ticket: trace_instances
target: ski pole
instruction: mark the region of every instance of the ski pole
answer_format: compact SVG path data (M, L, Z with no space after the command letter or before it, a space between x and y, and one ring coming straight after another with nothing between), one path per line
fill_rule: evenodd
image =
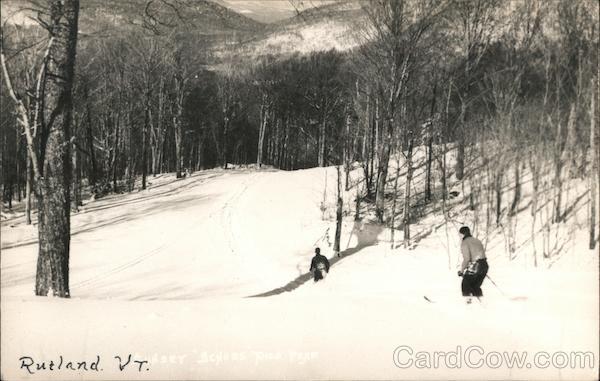
M318 238L313 245L314 246L325 237L327 236L329 230L330 230L329 226L325 231L325 233Z
M507 296L489 276L489 275L486 274L486 276L492 283L500 292L504 297L508 297Z

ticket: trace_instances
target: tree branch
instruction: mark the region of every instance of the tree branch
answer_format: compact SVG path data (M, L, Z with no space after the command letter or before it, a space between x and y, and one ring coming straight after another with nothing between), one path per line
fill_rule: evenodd
M15 92L8 68L6 62L6 58L4 53L3 44L0 44L0 61L5 82L11 98L13 99L22 118L21 123L23 126L27 142L27 146L30 157L32 161L32 165L36 179L40 177L39 161L37 155L34 150L34 138L31 133L28 111L19 95ZM2 31L0 31L0 40L3 38Z
M41 107L43 103L43 96L42 92L44 89L43 85L45 78L44 79L47 69L47 64L50 55L50 51L54 41L54 37L51 37L48 43L48 45L40 66L40 68L37 79L35 98L36 106L34 116L33 137L37 137L37 130L39 122L39 118Z

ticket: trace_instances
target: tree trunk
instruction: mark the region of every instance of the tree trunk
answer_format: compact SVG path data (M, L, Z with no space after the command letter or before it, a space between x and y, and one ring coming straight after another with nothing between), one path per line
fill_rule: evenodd
M269 110L266 102L266 95L263 95L260 110L260 116L261 118L260 123L258 144L257 151L257 168L261 169L262 163L264 140L265 134L268 115Z
M532 199L531 206L531 214L532 218L531 235L532 247L534 262L534 266L537 267L537 261L536 234L536 221L538 212L537 211L539 199L540 171L540 165L537 163L533 153L530 153L529 162L532 175L532 183L533 187L531 199Z
M162 147L159 141L158 133L160 135L160 127L155 127L151 110L149 110L148 120L149 122L150 141L151 167L152 176L155 178L159 171L159 153ZM160 120L160 116L158 119ZM158 124L161 122L157 122ZM160 105L159 108L160 111Z
M324 113L320 126L319 140L319 144L318 163L319 167L325 167L326 159L325 160L326 150L326 117Z
M515 160L515 165L514 170L515 180L514 178L515 183L515 187L513 200L511 205L510 212L511 215L515 215L517 211L518 205L520 201L521 197L521 192L520 169L520 162L519 160Z
M14 175L17 196L17 200L20 204L21 200L21 175L20 177L21 169L21 159L20 161L21 153L20 155L21 147L21 137L19 133L15 134L16 138L15 147L16 147L15 162L15 177Z
M561 122L562 121L558 120L556 141L555 145L554 162L554 177L553 182L555 198L554 199L554 204L552 220L553 223L557 223L561 221L562 188L562 168L563 170L562 153L563 149L561 139Z
M405 249L406 248L410 247L410 217L411 219L410 212L411 190L413 171L412 158L413 144L413 140L414 139L410 138L407 154L407 170L405 188L403 218L404 242Z
M375 211L376 217L379 223L384 223L385 195L385 187L387 180L391 144L393 129L393 125L394 121L392 116L388 117L387 134L387 139L382 144L381 154L379 158L376 197L376 209ZM394 108L393 104L390 108Z
M113 192L118 192L117 178L118 156L118 152L120 136L120 109L117 115L117 119L115 125L115 136L113 148L113 156L111 162L112 172Z
M176 178L182 178L182 168L181 164L182 160L182 133L181 120L179 116L173 118L175 130L175 150ZM177 113L179 114L179 110Z
M380 223L384 223L385 195L385 187L387 178L389 161L390 151L389 144L384 144L379 160L377 183L376 198L376 212L375 210L377 221Z
M447 198L447 178L446 180L447 172L447 146L449 126L449 111L451 94L453 82L452 78L450 78L448 88L448 92L446 101L445 116L445 121L443 129L442 139L443 143L443 149L441 166L442 196L442 200L445 211L445 205Z
M26 176L26 191L25 206L25 210L26 224L31 226L32 221L31 217L32 201L31 203L32 197L32 188L33 176L31 159L27 153Z
M8 161L8 157L0 153L0 183L2 186L2 202L6 202L6 197L7 183L8 175L6 172L6 168L7 168L6 164ZM8 148L8 144L7 133L2 133L2 149L3 149L2 153L6 152ZM19 127L17 124L15 131L19 131Z
M336 166L337 176L337 191L336 214L336 227L334 245L334 253L338 256L340 256L340 245L342 225L342 213L343 209L342 188L341 171L339 165Z
M427 151L426 174L426 180L425 199L428 203L432 199L431 184L432 171L433 151L434 124L436 103L437 87L437 75L435 80L434 78L434 86L432 96L431 106L430 111L430 119L429 123L427 127Z
M81 202L81 197L79 172L78 157L78 153L76 148L73 144L72 149L72 159L73 189L72 193L73 197L72 202L72 210L77 212Z
M183 130L182 126L183 118L183 108L185 85L184 80L179 77L176 81L176 86L177 96L175 108L175 115L173 119L175 130L175 148L176 174L176 178L182 178L182 159L183 161L182 152Z
M577 171L577 165L574 161L574 156L577 149L576 132L575 132L577 121L577 114L578 106L577 101L574 101L571 106L567 126L567 139L565 144L561 149L561 155L559 159L561 167L566 167L564 172L568 177L569 179L573 179ZM565 206L568 206L571 187L568 186L563 189L562 185L563 180L559 179L561 184L560 189L561 196L560 197L561 202L556 204L559 206L562 204L562 191L565 190ZM558 221L565 222L569 208L565 207L565 209L558 218Z
M369 153L369 165L368 163L369 171L369 177L367 181L367 196L372 199L373 193L373 187L374 167L374 163L377 150L376 147L376 124L377 126L376 118L378 117L376 109L372 118L370 117L368 121L370 130Z
M376 96L375 103L375 112L374 135L374 146L373 153L375 157L375 162L379 164L380 156L379 158L380 138L380 113L381 111L379 105L379 97Z
M38 204L39 251L37 266L35 294L39 296L48 296L69 297L70 202L71 168L70 145L72 101L72 89L74 74L78 26L79 1L75 0L54 1L50 2L51 27L56 43L51 46L47 67L48 73L45 89L44 111L47 116L47 138L42 167L43 171L38 172L40 176L36 181Z
M147 172L147 144L148 146L147 139L147 135L149 120L150 106L150 102L149 97L151 96L147 93L146 95L144 117L144 123L142 129L142 164L141 162L142 168L142 190L146 190Z
M94 149L93 139L92 120L90 103L89 102L87 85L84 85L84 95L86 99L86 131L88 147L90 164L90 172L88 178L89 185L93 192L95 187L97 179L97 166Z
M198 161L199 169L205 169L205 161L204 157L205 147L205 131L203 130L200 137L198 151Z
M361 199L361 195L359 190L360 188L358 184L357 183L356 190L355 209L355 215L354 220L356 221L360 221L361 219L360 215Z
M395 241L395 221L397 206L398 191L398 187L400 172L401 167L399 158L397 156L396 162L397 168L396 166L396 171L394 183L393 199L390 220L390 245L391 249L394 249Z
M464 176L465 144L465 134L467 130L466 125L468 122L468 112L467 99L470 95L471 53L471 48L470 43L467 40L465 54L465 65L464 70L466 87L463 95L461 98L461 124L459 127L457 143L457 154L455 166L455 175L457 180L462 180ZM469 41L471 36L468 36Z
M127 111L127 135L126 133L127 140L126 144L127 144L128 155L127 156L127 165L125 171L125 177L127 182L128 192L132 192L134 188L135 176L135 166L133 146L132 135L133 130L134 126L132 117L132 113L133 105L129 101Z
M590 120L590 140L591 162L589 180L590 184L589 201L588 199L589 207L589 224L590 228L589 233L589 249L594 250L596 246L596 214L597 192L598 168L597 144L596 140L595 103L594 80L592 80L591 95Z
M290 122L290 118L289 114L286 118L286 119L284 127L283 148L281 167L288 170L290 169L288 161L290 148L289 150L289 142Z
M576 124L578 104L576 102L572 104L567 125L567 134L566 149L563 149L562 162L567 164L568 171L567 172L569 178L575 178L578 171L577 168L577 164L575 161L575 151L578 144L576 134Z
M465 149L464 132L462 132L464 125L459 132L459 136L457 142L457 153L455 167L455 175L457 180L462 180L464 176L464 163ZM466 123L466 121L463 117L463 123Z
M426 175L426 181L425 200L428 202L432 200L432 192L431 188L432 176L433 149L433 137L429 135L427 145L427 152Z
M222 155L222 167L227 170L227 149L228 141L227 143L228 137L229 121L227 117L225 117L223 127L223 134L222 151L221 149Z
M160 145L158 149L158 153L157 164L158 172L161 173L169 171L169 169L168 164L169 166L168 160L165 164L165 160L164 158L167 147L167 141L165 136L163 135L161 138Z
M442 147L443 153L442 152L441 171L442 193L442 200L445 206L446 199L447 201L447 182L446 178L447 170L447 146L446 142L444 142Z
M502 208L502 187L504 174L504 170L501 168L495 173L495 183L496 207L496 225L499 225L500 223Z
M149 111L149 131L151 135L150 143L151 147L150 151L151 155L151 170L154 178L161 170L161 165L163 148L163 144L165 140L165 132L163 127L164 115L165 92L164 89L164 76L161 76L158 91L158 102L156 124L154 124L151 109Z
M370 172L371 151L368 151L368 143L370 140L370 130L371 126L370 119L370 97L371 96L367 95L366 105L366 109L364 117L364 123L362 144L361 151L361 157L364 175L366 194L369 195L370 191L371 184L369 182ZM359 96L358 93L358 85L357 88L357 100Z
M345 127L345 134L344 157L344 161L345 183L345 191L348 191L350 188L350 176L351 164L353 153L353 144L351 144L350 131L350 115L346 110Z

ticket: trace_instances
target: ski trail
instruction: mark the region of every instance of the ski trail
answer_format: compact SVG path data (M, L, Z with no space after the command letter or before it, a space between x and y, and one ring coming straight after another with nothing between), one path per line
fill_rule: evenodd
M217 175L210 176L200 176L196 178L192 177L186 180L179 179L167 184L162 184L155 187L149 187L145 190L135 192L125 195L126 201L115 199L115 195L107 196L96 201L99 205L91 204L83 206L80 211L71 214L72 225L76 222L78 226L72 226L71 230L71 237L90 232L103 227L125 222L128 216L121 216L121 218L113 218L111 215L100 220L97 213L99 211L117 208L121 206L130 206L134 204L143 204L147 202L155 201L163 197L167 197L180 194L189 189L204 183ZM0 248L2 250L7 250L25 246L38 244L37 234L35 238L3 244ZM155 193L150 192L161 186L171 186L168 189ZM37 217L32 220L33 226L37 225ZM5 227L6 223L2 220L2 226ZM86 223L80 223L83 219ZM182 185L177 183L182 181Z
M129 261L108 271L71 285L71 290L83 287L87 287L92 286L103 280L121 272L130 268L142 262L155 255L161 251L169 245L173 241L167 242Z
M231 253L234 254L238 253L236 239L233 232L234 211L240 200L248 190L250 186L256 184L256 178L260 175L256 172L243 182L239 190L234 193L230 198L226 200L224 204L220 209L220 214L219 218L221 227L225 237L224 237Z
M198 213L196 218L180 228L176 235L170 235L153 247L129 259L118 265L72 284L71 289L73 294L88 294L93 287L103 287L109 283L108 279L113 279L127 277L123 273L139 268L139 264L151 261L157 264L151 266L163 266L169 262L168 257L175 253L180 253L178 259L180 265L192 271L201 271L196 266L196 259L205 252L210 253L228 252L232 254L239 254L239 246L233 226L237 219L235 211L239 202L244 196L248 188L254 184L260 173L252 173L248 174L235 174L236 177L224 180L231 183L224 195L215 199L207 214L203 213L203 208L194 204L189 204L190 213ZM205 246L205 251L196 252L196 247L185 246L185 237L197 237L201 239L209 239ZM130 295L129 297L135 298L141 295ZM143 290L141 297L146 297L143 293L149 290ZM194 188L189 191L194 192Z
M173 246L179 241L181 236L185 236L197 227L201 222L205 220L205 217L201 215L200 217L193 220L191 224L188 224L184 230L179 231L179 234L171 236L168 240L164 241L150 250L148 250L137 256L117 266L88 278L75 283L71 285L71 291L76 290L80 292L82 291L77 289L92 287L101 284L101 282L107 279L132 268L137 265L150 259L158 254L164 253L166 249ZM197 180L176 188L176 190L191 190L196 186L200 185L204 182ZM233 196L226 201L225 205L232 200L238 197L239 192L235 192ZM221 210L225 207L223 206Z
M173 236L173 237L152 249L122 264L107 271L82 281L76 283L71 286L72 290L77 288L94 286L103 280L129 269L143 262L160 253L163 253L166 248L175 244L179 240L179 236ZM196 226L202 219L200 218L195 220L193 224L189 224L185 230L179 233L184 234L194 229Z

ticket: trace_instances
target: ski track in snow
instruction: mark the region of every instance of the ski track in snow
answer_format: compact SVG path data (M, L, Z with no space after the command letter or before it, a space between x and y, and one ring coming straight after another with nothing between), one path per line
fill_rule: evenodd
M236 239L234 235L233 223L235 207L241 198L251 185L251 184L256 182L256 178L260 175L257 173L252 173L241 185L239 190L234 193L224 204L220 209L220 217L222 232L226 235L225 239L232 253L237 253L236 246Z
M78 288L87 287L93 286L95 284L121 272L131 268L136 265L146 260L152 256L159 254L164 253L164 249L174 242L176 238L172 240L167 242L166 242L155 248L141 255L126 263L116 267L108 271L98 275L76 283L72 285L72 289L76 292Z
M73 229L72 227L71 237L107 226L125 221L125 216L121 214L121 219L116 220L109 218L99 219L95 212L103 210L117 208L120 206L130 206L136 204L143 203L150 200L179 193L187 189L205 182L213 176L193 179L177 187L158 192L154 192L148 195L148 189L144 191L138 191L125 196L129 201L114 200L120 195L113 195L100 199L98 204L91 207L82 206L79 212L72 213L72 219L76 217L86 222ZM35 238L22 241L11 242L1 246L2 251L19 247L37 244L39 239ZM10 221L12 225L25 223L23 217L15 217ZM35 212L32 218L33 226L37 226L37 216ZM3 221L3 226L8 225L8 221ZM157 186L160 187L165 186L165 183ZM184 180L175 180L179 182Z

